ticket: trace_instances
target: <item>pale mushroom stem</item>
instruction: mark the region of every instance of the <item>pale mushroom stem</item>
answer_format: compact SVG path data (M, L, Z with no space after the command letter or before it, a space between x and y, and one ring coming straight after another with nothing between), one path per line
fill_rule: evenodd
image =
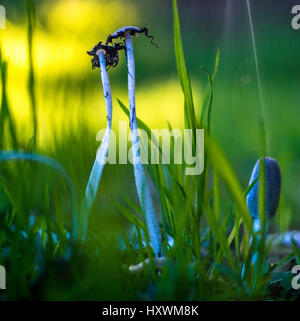
M128 89L130 113L130 125L132 145L132 158L134 169L135 181L139 199L145 219L150 239L150 244L154 251L156 257L159 256L161 248L161 233L149 186L147 180L143 165L141 162L141 156L137 122L135 106L135 63L132 42L130 32L126 32L125 35L126 52L127 56L128 80Z
M97 53L99 57L100 65L101 77L105 101L107 114L107 127L100 147L97 152L96 158L92 169L86 189L83 209L84 213L83 214L84 218L83 221L82 238L85 239L87 231L88 225L89 214L92 206L95 200L98 188L101 178L104 166L105 165L109 147L111 133L112 119L112 99L110 83L106 67L106 64L104 56L104 52L101 48Z
M253 235L250 236L249 244L249 248L250 248L253 242L254 237L255 238L256 244L257 247L261 237L260 233L262 230L262 224L260 218L255 218L253 222ZM251 263L252 265L256 264L256 263L258 259L258 249L256 249L253 254L251 258ZM269 222L267 221L265 224L264 243L266 238L269 226ZM243 279L245 275L245 263L242 267L242 271L241 275Z

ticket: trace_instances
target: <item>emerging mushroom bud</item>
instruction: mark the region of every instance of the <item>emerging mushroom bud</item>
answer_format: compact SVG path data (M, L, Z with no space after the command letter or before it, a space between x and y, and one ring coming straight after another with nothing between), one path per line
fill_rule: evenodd
M264 160L265 168L265 205L266 211L268 218L272 218L275 214L278 206L280 196L281 186L281 175L279 166L276 160L268 157L265 157L257 161L253 169L249 184L250 186L259 175L260 163L261 160ZM259 195L259 177L257 181L254 185L249 192L247 196L247 206L251 216L255 219L259 217L258 203Z

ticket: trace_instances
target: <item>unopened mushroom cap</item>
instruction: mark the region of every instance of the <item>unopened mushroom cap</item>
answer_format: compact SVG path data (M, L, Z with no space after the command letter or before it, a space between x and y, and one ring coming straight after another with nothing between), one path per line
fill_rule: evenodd
M265 165L265 204L266 212L269 218L271 218L275 215L278 205L280 196L281 188L281 175L279 166L276 160L272 158L268 157L263 158L258 160L255 165L252 171L251 177L249 183L250 186L259 175L259 171L261 160L263 160ZM257 181L254 185L249 192L246 200L248 209L252 218L259 218L258 202L259 196L259 177Z

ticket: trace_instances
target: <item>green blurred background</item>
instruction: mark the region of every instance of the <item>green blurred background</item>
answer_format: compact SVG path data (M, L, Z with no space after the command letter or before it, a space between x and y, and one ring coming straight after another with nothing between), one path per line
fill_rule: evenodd
M91 70L90 57L86 54L97 42L105 40L108 34L125 25L147 26L160 48L155 48L146 37L142 36L134 40L136 63L137 115L152 128L165 128L168 121L175 127L183 128L183 97L177 76L173 44L172 11L171 0L37 0L36 5L36 15L33 41L38 123L38 151L53 157L62 163L83 195L98 145L95 133L106 126L106 115L99 70ZM201 66L205 66L212 72L217 49L220 49L220 69L214 84L214 101L212 117L212 132L228 157L244 187L248 184L251 170L258 156L257 108L259 103L257 86L246 1L236 0L178 0L186 63L193 82L193 94L198 108L208 79ZM277 159L281 167L283 182L281 203L275 229L300 228L300 134L299 130L300 110L300 92L298 86L300 78L300 32L291 28L291 8L297 1L275 0L251 0L252 11L264 97L269 155ZM27 145L33 134L32 115L27 87L28 71L26 6L24 1L0 1L7 9L7 30L1 30L1 45L4 59L8 61L8 82L7 86L9 106L16 124L20 149ZM109 217L117 226L123 219L114 205L114 201L121 201L125 193L136 200L132 166L109 165L105 170L99 193L95 212L91 218L94 222L93 228L106 228L104 217ZM125 57L121 56L119 67L109 70L114 101L113 120L114 128L118 128L118 121L127 119L114 98L118 98L127 104L127 78ZM28 195L28 207L38 207L37 202L43 203L43 198L38 196L31 200ZM31 195L23 186L22 179L29 180L25 175L18 183L19 193ZM32 190L37 187L32 176Z

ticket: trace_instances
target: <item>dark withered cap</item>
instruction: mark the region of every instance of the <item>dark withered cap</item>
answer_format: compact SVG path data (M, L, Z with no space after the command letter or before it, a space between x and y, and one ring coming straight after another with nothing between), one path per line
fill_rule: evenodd
M87 51L87 54L93 57L91 61L92 63L92 67L93 69L98 68L100 68L100 64L98 52L99 50L103 50L103 54L105 59L106 65L108 68L112 66L112 67L116 67L118 64L119 60L119 56L118 51L126 48L125 47L125 46L119 43L117 43L113 45L102 44L102 42L99 42L98 44L93 47L90 51Z

